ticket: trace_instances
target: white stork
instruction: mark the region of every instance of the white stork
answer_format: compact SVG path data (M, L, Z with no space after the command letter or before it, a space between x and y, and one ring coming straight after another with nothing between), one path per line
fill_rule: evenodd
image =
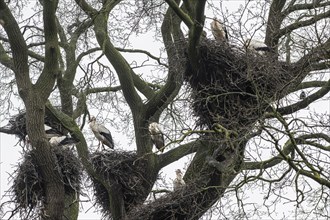
M104 145L106 145L112 149L114 148L114 144L111 133L110 132L106 127L100 124L96 123L96 119L94 116L90 119L89 124L89 125L96 138L98 139L101 144L102 142L103 149L104 147Z
M74 144L78 143L77 142L75 139L69 136L55 136L50 138L49 142L52 147L59 146L68 146ZM27 134L25 137L25 145L26 145L29 150L31 146L31 143Z
M162 152L164 151L164 147L165 145L163 132L161 130L158 124L159 123L153 122L149 124L149 130L151 137L152 140L157 149L161 151Z
M228 33L226 27L219 21L215 18L214 18L210 25L211 27L212 33L216 41L221 42L229 41L228 40Z
M264 55L266 51L267 52L272 52L272 49L265 44L264 42L256 40L251 39L247 39L244 44L244 46L247 50L259 53L259 54Z
M178 169L174 172L176 172L176 177L173 181L173 188L174 190L178 190L179 189L185 185L185 183L182 177L182 173L180 169Z
M58 137L52 137L49 141L49 142L52 147L59 146L69 146L77 143L77 141L73 138L69 136L60 136Z

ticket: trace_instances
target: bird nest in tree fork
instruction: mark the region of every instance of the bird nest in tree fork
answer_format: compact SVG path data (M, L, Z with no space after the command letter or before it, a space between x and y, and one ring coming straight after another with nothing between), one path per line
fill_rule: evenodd
M200 211L200 207L201 203L200 196L201 189L194 184L190 184L179 189L169 193L161 197L154 201L150 201L150 203L137 206L128 213L127 219L134 220L147 219L151 220L168 219L187 219L187 216L194 216L192 209L197 213Z
M18 114L13 116L11 118L6 126L0 128L2 132L10 134L15 134L20 140L24 140L27 134L26 125L26 113L27 112L23 111ZM56 117L46 108L45 112L45 116L44 120L45 124L49 126L53 129L60 132L61 133L66 135L67 131Z
M117 184L123 195L124 199L124 204L127 211L133 206L142 202L143 202L148 194L148 187L146 187L145 170L145 160L142 158L138 158L135 152L115 151L106 151L104 152L96 152L91 156L94 169L98 171L106 181L112 185ZM92 179L92 183L94 188L96 199L96 203L100 206L103 213L107 215L111 214L109 209L110 205L109 196L106 189L100 182L95 179Z
M277 95L286 87L290 78L290 71L291 67L284 62L278 61L276 56L271 53L262 55L252 51L246 51L231 45L225 42L221 43L212 40L206 39L201 41L198 48L200 55L199 63L193 67L189 61L189 57L187 57L187 66L184 78L188 82L192 89L191 98L194 100L192 105L195 115L199 118L198 125L211 128L214 123L219 123L228 128L233 128L250 124L255 122L259 115L263 113L270 103L275 100Z
M37 159L38 155L34 150L26 152L24 156L23 161L18 167L16 174L13 178L13 184L10 190L14 202L17 208L15 210L20 211L21 217L25 214L27 218L35 212L37 207L44 198L45 192L44 183L40 168L37 164ZM82 168L77 157L73 153L70 149L59 148L57 147L52 149L57 159L57 169L61 171L63 181L65 190L65 194L72 194L79 193L82 174Z

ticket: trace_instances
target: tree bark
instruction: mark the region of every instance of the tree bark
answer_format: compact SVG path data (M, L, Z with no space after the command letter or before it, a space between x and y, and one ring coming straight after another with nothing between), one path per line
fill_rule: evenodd
M62 219L64 211L64 203L65 199L64 194L64 186L61 173L57 161L56 157L49 147L51 147L46 137L44 129L44 115L45 113L44 104L37 99L36 100L37 94L33 94L26 99L26 114L27 132L31 141L33 148L35 148L38 155L36 155L36 159L38 166L40 169L44 184L43 188L45 191L45 201L43 201L44 209L42 212L42 219Z
M43 180L45 199L43 203L44 208L41 215L41 219L62 219L64 210L64 187L58 164L55 156L50 149L50 145L46 138L44 127L45 103L53 87L58 68L58 51L57 34L55 20L56 2L45 1L43 14L44 16L45 38L46 42L45 49L45 66L36 84L32 85L29 77L28 54L28 50L25 41L16 21L5 3L1 0L0 3L0 19L4 20L4 27L8 37L12 52L15 76L19 93L24 102L26 109L26 126L28 135L33 147L37 153L36 158L37 164L40 170Z

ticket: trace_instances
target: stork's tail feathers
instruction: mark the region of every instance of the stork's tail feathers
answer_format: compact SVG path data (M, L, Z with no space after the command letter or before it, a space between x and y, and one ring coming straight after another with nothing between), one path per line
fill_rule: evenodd
M62 146L74 144L78 143L78 141L73 138L69 137L66 138L60 142L58 146Z
M105 133L100 133L105 137L105 141L104 139L103 144L104 144L111 148L112 149L114 149L114 144L111 134Z

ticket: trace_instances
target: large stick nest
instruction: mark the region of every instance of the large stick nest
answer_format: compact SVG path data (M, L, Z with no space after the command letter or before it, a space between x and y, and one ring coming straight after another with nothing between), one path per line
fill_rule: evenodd
M3 127L0 128L1 132L7 133L10 134L14 134L21 140L19 141L24 140L27 134L26 125L26 113L27 112L23 111L18 114L13 116L12 116L8 123L8 124ZM53 129L59 132L60 133L65 134L68 132L63 126L57 118L53 115L51 111L50 111L46 108L44 121L46 125L50 126Z
M244 50L225 43L221 43L208 39L204 39L200 44L198 48L200 55L200 61L196 68L192 67L187 56L187 66L185 74L185 79L190 85L192 89L193 108L195 115L199 117L198 125L202 126L211 127L215 123L219 123L229 128L233 128L253 123L260 115L264 113L270 102L274 101L279 94L285 87L288 83L287 81L291 78L290 73L291 67L283 62L279 62L274 54L270 53L262 55L252 51L248 52Z
M129 152L121 151L123 152L113 151L108 151L104 152L96 152L91 156L94 167L102 176L104 180L111 184L119 184L121 192L123 193L125 209L128 210L133 206L142 202L143 202L148 194L148 187L145 186L146 181L144 177L145 175L145 160L138 158L135 152ZM94 189L96 198L96 203L100 206L103 213L107 216L111 214L109 209L110 205L109 196L103 184L96 180L97 179L92 179Z
M188 212L190 217L195 215L191 212L199 213L201 207L200 206L201 203L200 198L201 192L200 188L193 184L189 184L182 188L169 193L168 193L155 201L151 201L150 203L141 205L134 207L128 215L127 219L134 220L147 219L151 220L166 219L186 219ZM204 198L205 200L208 198Z
M41 172L41 168L37 164L37 159L38 155L34 149L25 153L22 163L18 167L16 171L16 175L13 180L13 184L11 187L10 191L12 194L14 202L17 208L15 209L20 211L22 216L25 214L32 214L41 203L45 197L45 191L43 178ZM82 175L82 168L80 163L78 159L70 149L56 147L52 149L57 159L57 164L61 172L65 190L65 193L68 194L79 193Z

